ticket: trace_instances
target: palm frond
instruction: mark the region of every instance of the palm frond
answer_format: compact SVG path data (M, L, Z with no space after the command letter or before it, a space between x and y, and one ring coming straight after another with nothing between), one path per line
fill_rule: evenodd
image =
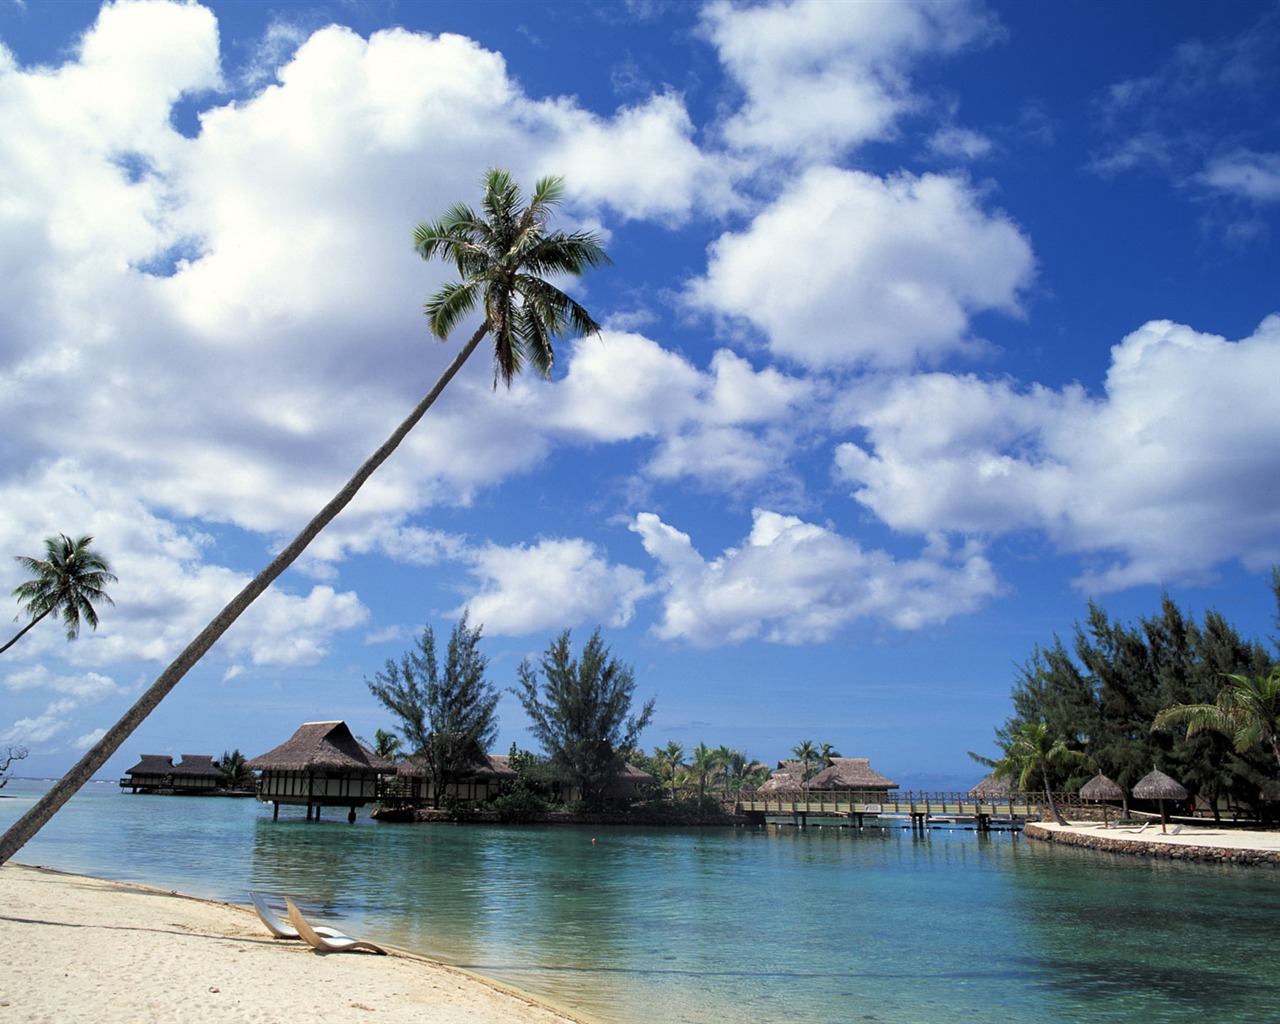
M427 301L424 307L430 329L435 337L442 340L446 339L459 322L475 310L481 297L481 289L473 282L449 282Z

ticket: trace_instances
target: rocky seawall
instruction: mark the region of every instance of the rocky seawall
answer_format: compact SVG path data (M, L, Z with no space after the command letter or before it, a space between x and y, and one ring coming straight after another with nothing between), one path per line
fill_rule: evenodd
M1280 867L1280 851L1221 846L1163 842L1159 836L1141 839L1119 836L1087 834L1050 828L1029 821L1024 828L1024 836L1036 840L1077 846L1130 856L1201 862L1229 863L1251 866Z

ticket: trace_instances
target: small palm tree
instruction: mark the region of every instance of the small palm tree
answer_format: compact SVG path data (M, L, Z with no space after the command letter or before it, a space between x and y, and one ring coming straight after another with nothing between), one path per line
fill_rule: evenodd
M818 751L818 759L824 768L830 765L833 758L838 758L842 756L839 751L835 750L832 744L823 743Z
M669 777L671 788L671 799L674 804L677 798L676 788L676 780L680 769L684 766L685 749L679 741L672 740L664 747L654 748L654 758L660 767L665 777Z
M802 762L803 768L802 779L807 780L810 774L810 765L818 760L819 750L811 740L806 740L791 749L796 759Z
M270 563L199 634L77 764L0 837L0 865L7 861L99 770L149 714L253 602L306 550L319 533L353 500L365 482L397 449L486 336L492 336L496 378L509 382L526 361L546 375L555 359L550 340L565 334L596 334L601 328L582 306L543 278L548 276L577 275L610 262L594 232L549 232L547 224L564 195L562 178L548 177L537 182L527 204L509 172L493 168L486 173L482 216L460 202L438 221L420 224L414 233L415 249L425 259L440 257L453 262L462 280L446 286L425 305L430 330L441 341L477 306L484 316L469 340L419 403L337 494Z
M224 788L232 791L251 789L254 781L254 773L246 767L246 759L238 748L233 751L224 753L217 765L223 777Z
M706 742L701 742L691 752L690 769L698 776L699 784L699 802L700 806L705 796L707 777L717 770L717 758L715 750L707 746Z
M106 559L91 548L93 537L87 535L73 540L63 533L44 540L46 555L44 559L16 555L16 560L31 574L31 578L18 586L13 592L31 619L19 632L0 648L0 653L6 651L41 620L52 614L59 614L65 627L68 641L78 637L82 620L96 631L99 621L94 601L115 604L105 590L106 584L118 581Z
M1003 758L993 761L981 760L993 767L995 777L1014 780L1018 789L1023 790L1038 776L1042 783L1046 803L1059 826L1067 824L1052 796L1050 774L1055 768L1083 760L1084 754L1068 747L1064 739L1051 737L1046 722L1024 722L1012 735Z
M1268 675L1247 676L1236 674L1225 674L1230 683L1221 689L1214 704L1175 705L1160 712L1154 720L1152 731L1174 725L1186 725L1188 737L1206 729L1231 737L1239 753L1257 745L1268 746L1280 764L1280 665L1276 665Z
M733 759L734 751L725 744L721 744L713 750L713 755L716 767L716 773L720 776L722 792L727 796L730 785L730 767Z

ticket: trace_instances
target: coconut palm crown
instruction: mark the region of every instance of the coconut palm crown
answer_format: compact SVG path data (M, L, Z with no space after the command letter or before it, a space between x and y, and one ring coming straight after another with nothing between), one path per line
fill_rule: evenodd
M14 557L32 576L12 591L31 619L19 632L0 648L2 654L41 620L53 614L60 615L69 641L79 636L82 621L96 631L99 621L94 602L114 603L105 590L107 584L118 581L107 560L91 548L93 537L87 535L73 540L64 533L46 538L44 542L46 556L43 560L22 555Z
M595 233L547 231L547 220L563 198L563 178L546 176L538 181L526 206L518 185L506 170L491 169L486 174L481 214L464 203L457 203L437 220L421 222L414 231L415 250L425 259L439 257L453 262L461 279L442 287L424 306L432 334L444 340L466 316L481 308L484 318L478 333L492 335L495 388L500 378L507 386L526 364L547 378L555 362L551 338L566 333L585 335L599 333L599 325L580 304L545 279L548 275L577 275L610 262Z
M0 837L0 865L13 856L108 759L250 605L304 552L314 539L351 502L366 481L404 441L488 333L493 335L496 376L508 382L526 360L546 374L553 362L552 337L569 332L598 333L599 327L583 308L539 275L577 274L609 262L594 234L547 232L548 217L562 199L561 179L548 177L538 182L529 203L521 209L521 191L506 171L490 169L485 176L484 218L458 203L439 221L421 224L415 231L415 248L425 259L440 256L453 261L464 280L446 286L425 306L433 334L441 339L481 303L485 318L429 390L393 432L287 546L227 604L84 756Z
M1249 676L1236 674L1224 675L1230 682L1220 690L1215 703L1175 705L1160 712L1154 720L1152 730L1174 725L1186 725L1188 737L1206 729L1231 737L1239 753L1258 745L1267 745L1280 764L1280 665L1272 667L1268 675Z

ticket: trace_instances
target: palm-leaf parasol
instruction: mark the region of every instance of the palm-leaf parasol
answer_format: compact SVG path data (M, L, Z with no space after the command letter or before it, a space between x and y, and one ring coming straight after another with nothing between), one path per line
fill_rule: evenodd
M1186 800L1189 795L1186 789L1174 779L1158 770L1154 770L1134 785L1133 795L1138 798L1159 800L1162 822L1162 833L1167 831L1167 818L1164 804L1165 800Z
M1124 799L1125 793L1120 785L1103 774L1099 774L1083 785L1079 795L1083 799L1102 803L1104 814L1104 824L1108 823L1108 801Z

